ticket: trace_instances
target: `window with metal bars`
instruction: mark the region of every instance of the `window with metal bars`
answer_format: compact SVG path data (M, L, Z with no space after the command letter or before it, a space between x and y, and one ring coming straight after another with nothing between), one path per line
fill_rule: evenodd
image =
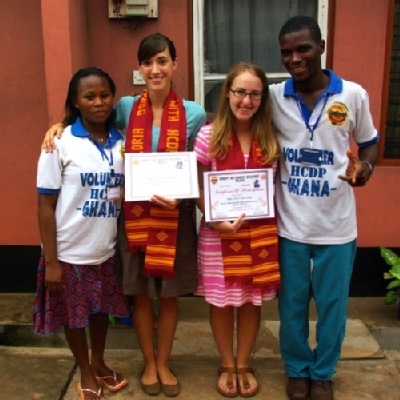
M384 135L384 140L383 159L388 160L400 160L400 0L396 0L395 3L393 21L393 30L390 65L388 99L386 123Z

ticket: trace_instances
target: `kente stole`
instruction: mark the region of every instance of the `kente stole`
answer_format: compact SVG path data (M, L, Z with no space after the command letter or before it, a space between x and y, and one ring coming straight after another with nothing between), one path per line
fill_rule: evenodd
M127 251L132 252L145 251L145 259L143 275L169 279L175 279L174 266L176 249L179 213L179 209L168 210L147 201L125 202L123 208L128 246ZM161 122L160 135L157 152L170 152L185 151L187 136L186 114L182 101L172 88L165 101ZM126 134L125 152L130 153L152 153L152 141L153 111L148 96L147 89L134 104L130 116Z
M280 273L278 259L278 244L276 218L265 218L261 219L246 220L241 227L236 233L221 233L222 261L223 259L225 281L229 284L235 283L243 285L251 285L256 288L264 289L270 286L280 286ZM229 154L224 160L216 159L217 170L228 170L245 169L245 162L240 143L236 134L232 134L232 143ZM255 140L253 141L248 160L247 169L269 168L270 166L263 164L261 149Z

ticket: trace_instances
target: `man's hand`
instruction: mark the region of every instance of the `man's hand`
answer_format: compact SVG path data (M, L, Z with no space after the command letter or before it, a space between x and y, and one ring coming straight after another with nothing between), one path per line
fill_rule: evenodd
M341 180L346 181L352 186L364 186L369 179L371 174L370 170L366 164L358 159L352 152L349 148L346 154L349 160L345 175L340 175L338 176Z

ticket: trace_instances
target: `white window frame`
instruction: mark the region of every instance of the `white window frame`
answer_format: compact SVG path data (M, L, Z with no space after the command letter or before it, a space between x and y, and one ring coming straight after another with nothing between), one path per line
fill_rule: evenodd
M204 107L205 96L204 93L204 81L214 81L218 80L223 81L227 74L204 74L204 38L203 34L204 26L204 0L193 0L193 50L194 72L194 87L195 101ZM318 22L321 28L322 38L326 40L328 29L328 12L329 0L318 0ZM266 73L268 79L279 78L285 79L291 76L287 73ZM323 69L326 63L326 50L321 59Z

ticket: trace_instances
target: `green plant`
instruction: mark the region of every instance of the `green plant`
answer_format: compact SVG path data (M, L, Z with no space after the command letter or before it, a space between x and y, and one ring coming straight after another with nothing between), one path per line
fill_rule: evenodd
M400 257L395 253L393 251L382 246L380 246L380 253L383 258L387 264L391 266L388 272L384 272L384 279L391 279L391 282L387 286L388 291L385 297L384 301L386 305L390 305L395 303L400 296Z

